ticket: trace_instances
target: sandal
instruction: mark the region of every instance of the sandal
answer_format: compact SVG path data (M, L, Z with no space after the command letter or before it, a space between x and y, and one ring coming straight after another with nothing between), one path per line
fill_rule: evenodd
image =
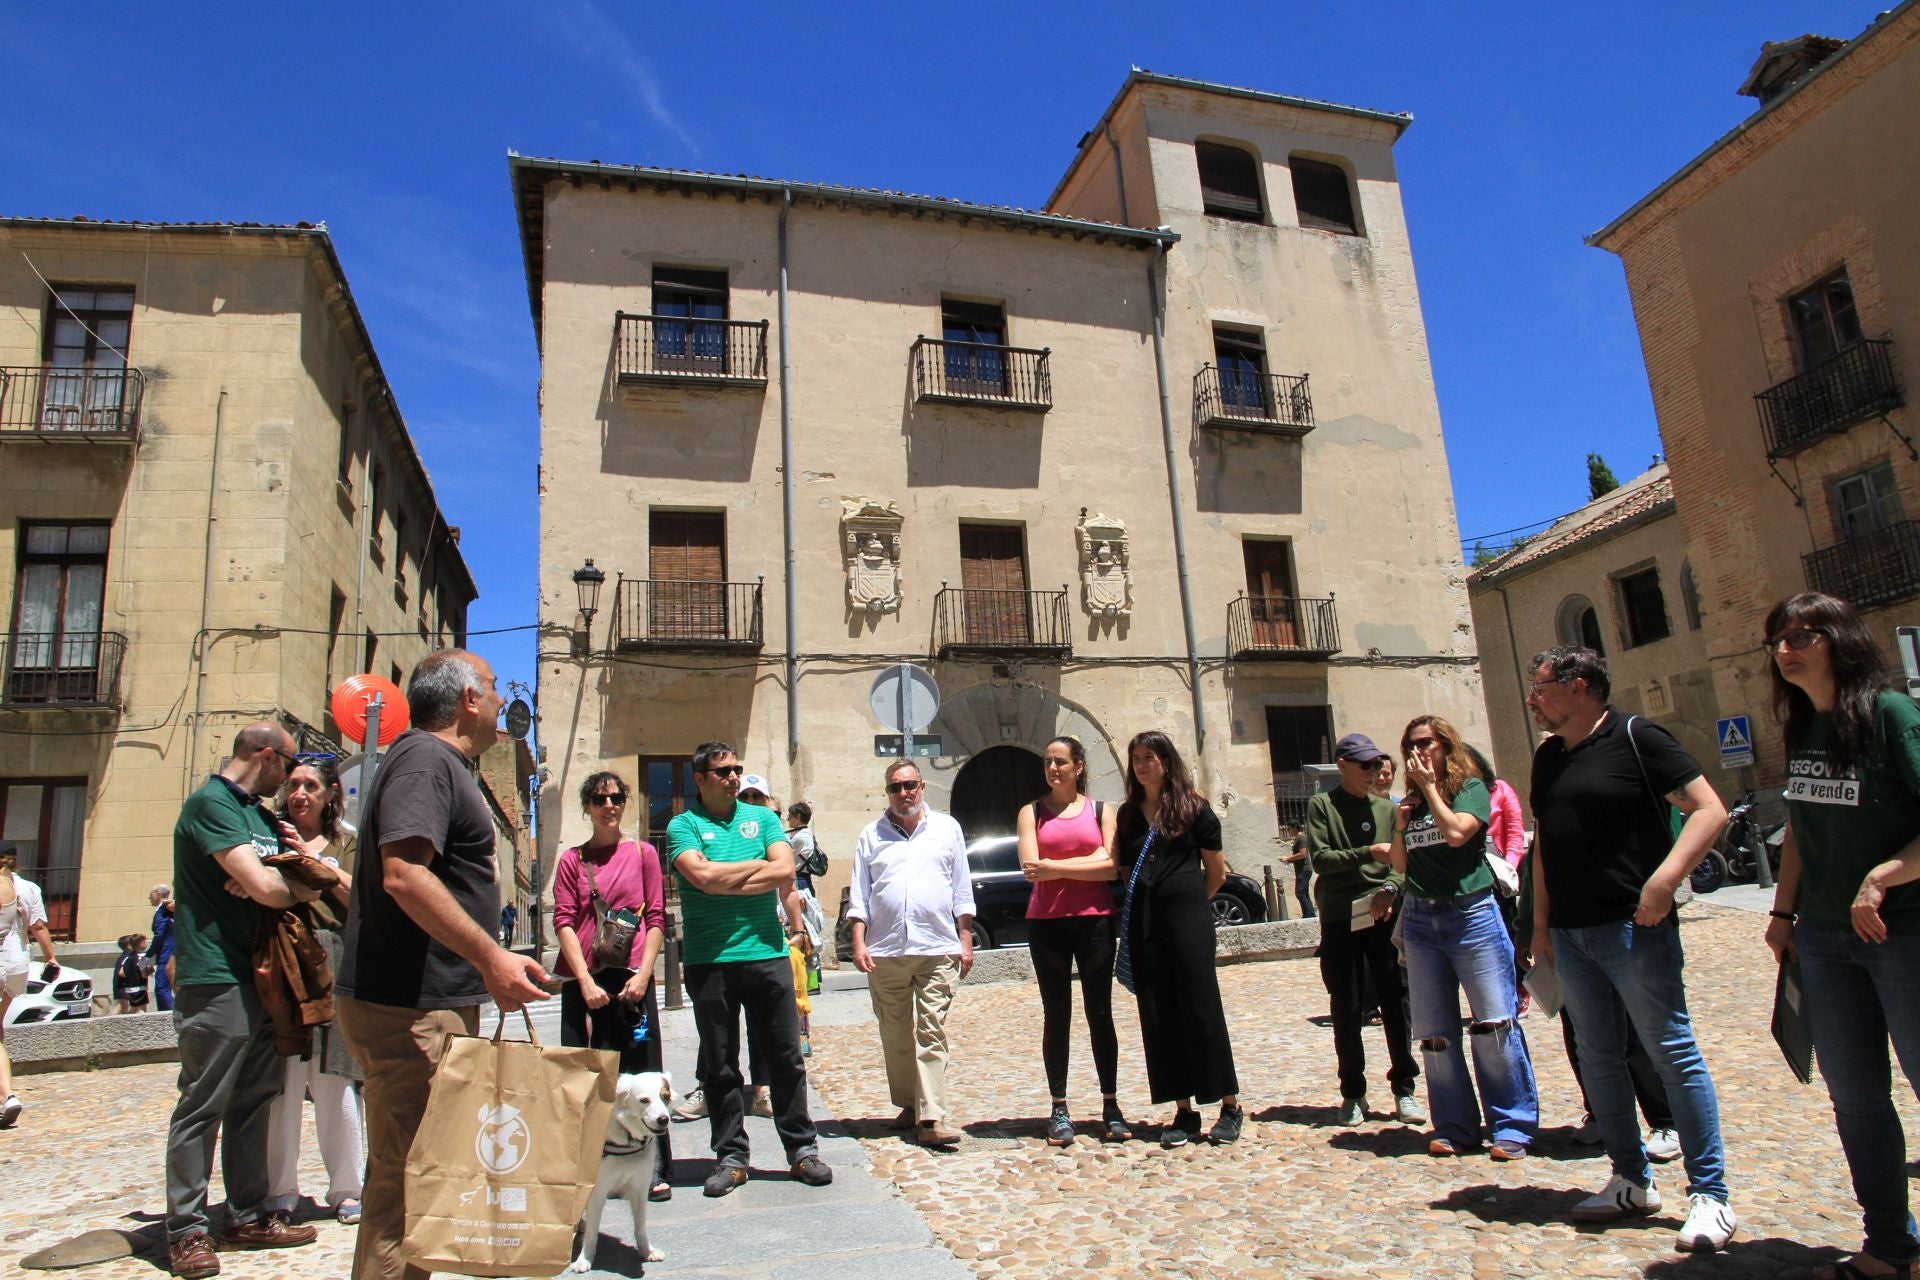
M650 1189L648 1195L648 1200L652 1202L663 1202L672 1200L673 1193L671 1185L665 1182L658 1182Z
M1886 1264L1894 1269L1879 1275L1861 1270L1855 1263L1860 1254L1854 1257L1843 1259L1830 1267L1815 1269L1815 1280L1913 1280L1915 1264L1910 1263L1902 1265Z

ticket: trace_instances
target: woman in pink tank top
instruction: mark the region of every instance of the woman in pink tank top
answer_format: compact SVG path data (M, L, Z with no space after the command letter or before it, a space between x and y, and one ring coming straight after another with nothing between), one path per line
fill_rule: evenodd
M1029 906L1029 951L1043 1003L1043 1058L1053 1105L1046 1136L1050 1146L1068 1146L1075 1136L1066 1091L1072 1009L1071 974L1076 962L1096 1069L1103 1097L1102 1139L1122 1142L1133 1135L1115 1099L1118 1045L1110 1008L1116 946L1113 886L1118 867L1111 853L1115 811L1085 796L1085 754L1079 739L1064 735L1048 742L1042 758L1049 795L1022 808L1018 818L1019 857L1024 875L1033 885Z

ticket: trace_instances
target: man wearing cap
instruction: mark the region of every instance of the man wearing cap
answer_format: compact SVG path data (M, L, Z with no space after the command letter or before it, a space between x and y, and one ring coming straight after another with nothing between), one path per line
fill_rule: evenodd
M1320 963L1330 1003L1341 1094L1338 1123L1351 1128L1366 1119L1366 1063L1361 1034L1367 977L1371 974L1389 1054L1388 1080L1395 1100L1395 1118L1403 1124L1424 1125L1427 1117L1414 1096L1419 1069L1411 1050L1407 996L1391 932L1403 881L1387 863L1394 822L1392 803L1372 789L1375 777L1391 761L1367 735L1351 732L1340 739L1334 751L1341 784L1334 790L1313 795L1307 806L1306 828L1321 920Z

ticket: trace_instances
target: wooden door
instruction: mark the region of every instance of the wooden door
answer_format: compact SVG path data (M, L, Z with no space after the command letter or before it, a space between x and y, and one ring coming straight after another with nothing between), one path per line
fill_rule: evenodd
M650 515L648 634L651 639L726 639L728 631L723 513L655 512Z
M1290 545L1285 540L1243 540L1243 555L1246 574L1249 616L1252 643L1259 648L1295 648L1299 642L1299 622L1290 569Z
M960 533L965 640L967 644L1018 647L1030 643L1031 631L1023 533L1021 526L961 524Z

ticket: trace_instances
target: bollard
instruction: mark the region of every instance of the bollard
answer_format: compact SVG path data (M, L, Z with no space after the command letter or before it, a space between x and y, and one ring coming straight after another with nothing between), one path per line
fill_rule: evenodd
M1263 864L1263 892L1267 910L1267 920L1284 919L1286 909L1284 896L1278 892L1272 866Z
M677 920L674 914L668 912L665 923L663 949L666 987L665 1008L672 1010L684 1008L684 995L680 957L680 946L677 934Z

